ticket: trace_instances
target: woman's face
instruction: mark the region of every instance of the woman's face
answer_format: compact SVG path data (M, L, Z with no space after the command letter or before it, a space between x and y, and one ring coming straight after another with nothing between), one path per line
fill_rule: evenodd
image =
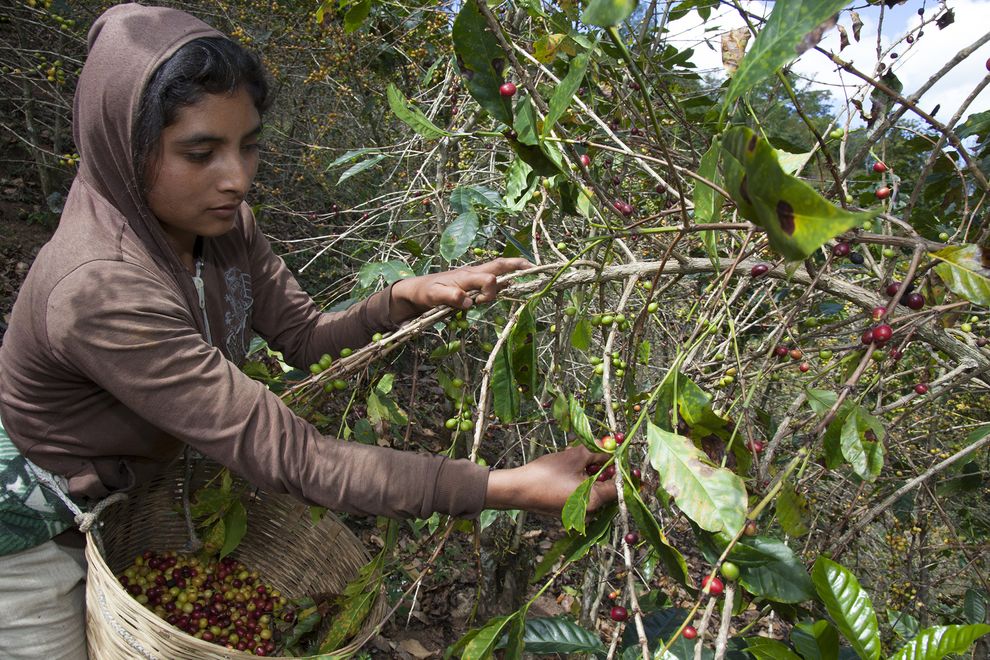
M256 172L259 158L258 138L261 127L261 119L249 93L243 87L229 95L208 94L194 104L179 109L176 121L162 131L157 156L148 169L147 202L178 254L188 265L191 261L196 236L213 237L221 235L233 228L238 207L248 192Z

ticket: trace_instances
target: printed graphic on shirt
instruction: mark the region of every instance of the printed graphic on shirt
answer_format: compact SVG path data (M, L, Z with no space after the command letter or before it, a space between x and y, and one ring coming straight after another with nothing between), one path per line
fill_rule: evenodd
M41 486L27 468L26 462L9 439L2 426L0 426L0 557L34 547L50 539L72 526L72 515L55 497Z
M241 271L236 266L224 271L224 278L227 292L224 297L226 304L226 309L224 317L224 341L228 356L235 364L241 364L247 353L250 324L249 320L250 310L253 302L250 275Z

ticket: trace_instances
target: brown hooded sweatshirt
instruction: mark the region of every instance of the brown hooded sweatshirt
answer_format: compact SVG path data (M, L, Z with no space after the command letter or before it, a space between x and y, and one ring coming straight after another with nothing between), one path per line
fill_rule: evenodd
M38 465L67 478L71 494L93 498L143 482L178 455L184 443L241 474L256 485L336 510L365 514L425 517L437 512L470 517L483 509L488 471L472 463L363 445L325 437L289 410L275 394L237 369L255 332L295 365L311 365L323 354L366 344L374 332L391 328L389 289L341 313L322 314L269 246L247 204L242 204L235 228L223 236L203 240L205 322L198 291L139 193L132 155L132 134L143 86L159 65L190 39L221 35L201 21L175 10L128 4L112 7L94 25L89 35L89 52L75 95L73 131L81 162L55 235L39 254L17 298L0 353L0 420L19 450Z

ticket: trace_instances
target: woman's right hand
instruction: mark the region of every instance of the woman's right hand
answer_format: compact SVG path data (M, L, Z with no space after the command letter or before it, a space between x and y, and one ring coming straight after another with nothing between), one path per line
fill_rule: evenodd
M520 509L548 515L559 515L569 496L588 476L586 469L589 465L602 464L608 455L590 451L582 446L568 448L560 452L545 455L520 467L494 471L490 474L485 504L486 509ZM603 505L615 500L617 496L614 481L594 482L588 505L587 512L593 512Z

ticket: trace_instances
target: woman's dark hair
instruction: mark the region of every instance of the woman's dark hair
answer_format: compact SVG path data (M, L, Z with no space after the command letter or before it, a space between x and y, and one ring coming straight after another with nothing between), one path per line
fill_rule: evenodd
M142 95L133 137L133 156L139 185L144 186L146 169L157 148L162 130L176 121L179 109L197 103L205 94L230 94L243 87L250 95L260 114L270 106L269 85L265 70L258 57L230 39L219 36L192 40L181 47L155 71L148 82Z

